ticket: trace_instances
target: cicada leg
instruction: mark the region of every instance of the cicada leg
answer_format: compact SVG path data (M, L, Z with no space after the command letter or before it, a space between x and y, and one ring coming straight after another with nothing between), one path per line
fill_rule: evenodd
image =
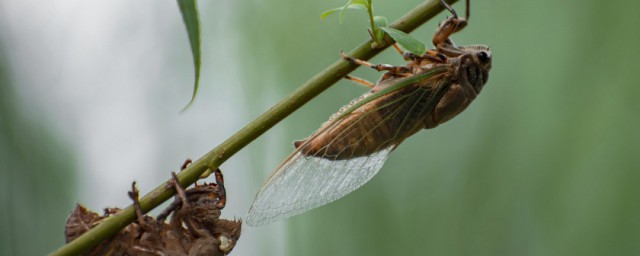
M465 18L459 18L455 10L448 4L444 0L440 0L441 4L448 10L452 13L452 17L447 18L439 27L434 36L432 41L438 50L442 49L451 48L451 46L455 46L449 37L453 34L463 29L467 24L468 19L470 14L469 7L469 0L466 1L466 6L467 6Z
M403 74L407 73L410 75L412 74L410 69L404 66L395 66L387 64L373 64L369 62L362 60L354 58L348 56L342 52L340 52L341 56L346 60L354 64L368 67L374 69L378 71L388 71L387 75L388 74L395 76L404 76Z
M131 191L127 193L129 196L133 201L134 208L140 225L145 226L145 221L139 201L139 192L136 186L136 182L134 181L131 186Z
M217 210L218 209L222 209L225 207L226 203L226 190L224 184L224 179L221 171L218 167L214 173L216 181L217 189L217 195L218 201L216 205Z
M173 202L166 208L156 217L159 222L164 222L167 217L173 212L180 207L189 207L189 203L187 199L186 193L184 189L180 184L175 172L171 172L172 180L168 185L174 186L178 195L177 197L181 200L176 200ZM191 160L186 160L189 161ZM186 161L185 164L186 166Z
M174 186L178 195L178 196L182 202L182 207L190 207L190 205L187 198L185 190L181 185L177 176L175 172L171 172L172 180Z
M180 171L181 171L187 168L192 162L192 160L190 159L186 159L184 163L182 165L180 169Z
M206 236L210 236L209 232L203 228L201 223L195 221L184 213L189 213L192 211L191 207L192 207L188 200L185 189L181 185L177 176L175 172L171 172L173 184L179 197L182 202L181 209L177 211L171 221L173 225L182 225L183 221L188 230L201 237Z
M361 78L348 75L344 77L346 78L345 79L349 80L356 83L367 87L372 88L376 85L375 84L367 80Z

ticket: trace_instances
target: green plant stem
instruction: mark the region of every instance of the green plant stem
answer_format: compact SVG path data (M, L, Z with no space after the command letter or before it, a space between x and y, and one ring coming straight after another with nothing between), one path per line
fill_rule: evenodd
M341 58L311 78L292 93L209 152L182 171L178 175L181 184L186 187L194 183L206 170L215 170L230 157L293 112L354 70L358 67ZM76 239L54 251L49 255L77 255L95 246L104 240L114 235L121 229L133 222L136 217L134 207L130 205L102 222ZM393 23L391 27L409 33L444 9L437 0L430 0L424 2ZM168 180L140 199L140 206L145 213L156 207L173 196L175 190ZM369 40L347 54L358 59L368 60L392 44L392 40L387 36L383 47L374 49L369 46L373 41ZM446 0L452 4L458 0Z
M382 44L382 42L380 42L377 35L378 35L378 29L379 29L375 24L373 13L372 0L367 0L368 8L367 6L368 15L370 20L371 34L372 38L375 43L376 46L378 46Z

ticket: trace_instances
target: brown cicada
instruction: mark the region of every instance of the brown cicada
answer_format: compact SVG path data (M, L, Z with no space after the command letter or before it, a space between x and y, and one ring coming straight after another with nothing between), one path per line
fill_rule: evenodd
M492 61L491 52L487 46L479 45L457 47L449 37L464 28L469 17L469 0L466 1L467 7L465 18L459 18L454 10L445 2L440 3L452 13L439 27L433 38L435 49L429 50L422 56L409 53L402 53L408 64L404 66L376 65L343 55L350 62L386 72L378 82L373 84L358 78L346 77L356 82L370 86L372 90L355 100L335 114L318 130L306 139L295 143L296 149L276 170L263 185L250 209L247 221L248 225L261 225L292 216L341 198L366 183L380 170L388 155L405 139L423 129L433 128L461 113L477 96L487 81Z

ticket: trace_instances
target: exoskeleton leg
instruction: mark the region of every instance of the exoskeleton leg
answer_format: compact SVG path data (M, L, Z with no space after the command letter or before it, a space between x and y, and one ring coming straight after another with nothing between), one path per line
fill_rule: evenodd
M218 203L216 204L216 208L218 209L222 209L225 207L226 203L226 190L224 184L224 179L221 171L218 167L214 173L216 181L217 189L217 193Z
M139 202L139 192L136 186L136 182L134 181L131 186L131 190L132 191L128 192L129 197L133 200L134 209L135 209L138 220L138 221L143 227L145 224L145 220Z
M171 172L171 173L173 184L175 188L179 198L181 199L183 208L187 208L191 206L190 205L187 198L185 190L181 185L177 176L175 172Z

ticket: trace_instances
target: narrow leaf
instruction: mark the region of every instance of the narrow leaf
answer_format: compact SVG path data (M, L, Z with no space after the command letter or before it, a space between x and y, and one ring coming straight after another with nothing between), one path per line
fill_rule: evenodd
M404 49L413 53L417 55L422 55L426 52L426 48L425 44L421 41L399 30L389 27L379 27L384 31L400 45Z
M196 0L177 0L180 11L182 15L185 26L187 30L194 62L195 74L194 92L190 101L183 109L182 111L186 110L194 101L199 88L199 84L201 63L200 32L200 24Z

